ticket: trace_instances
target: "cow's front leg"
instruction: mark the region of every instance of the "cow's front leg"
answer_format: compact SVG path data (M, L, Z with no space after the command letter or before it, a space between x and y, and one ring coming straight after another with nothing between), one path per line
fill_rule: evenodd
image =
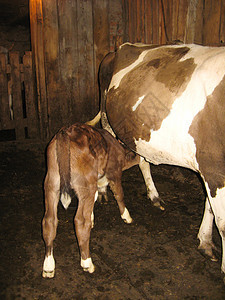
M57 207L59 199L59 180L58 183L58 187L57 187L52 183L50 183L48 179L48 174L45 181L45 214L42 223L43 237L45 244L46 249L42 275L45 278L50 278L54 277L55 273L55 261L53 255L53 242L56 236L57 224L58 224L57 213Z
M92 260L90 256L89 244L90 240L90 232L92 227L93 219L92 221L93 214L92 216L94 204L95 193L87 192L83 192L85 193L79 192L78 196L79 200L77 212L74 220L77 238L80 250L81 258L81 266L85 272L86 271L92 274L95 270L95 268L92 262Z
M124 203L124 196L122 187L121 182L121 175L116 178L112 180L109 180L110 187L118 204L121 216L121 217L125 223L129 224L133 222L133 221L129 213L129 212Z
M211 260L215 261L217 260L214 254L213 253L213 249L217 249L212 241L212 235L213 225L214 215L210 206L209 201L207 196L205 204L205 208L203 217L202 221L198 234L198 238L200 242L198 249L205 255L209 256L211 259Z
M162 200L160 200L160 198L153 181L150 170L150 165L149 163L145 161L145 159L141 157L140 160L139 166L143 175L144 179L147 189L147 197L152 201L153 205L163 210L166 209L161 205Z

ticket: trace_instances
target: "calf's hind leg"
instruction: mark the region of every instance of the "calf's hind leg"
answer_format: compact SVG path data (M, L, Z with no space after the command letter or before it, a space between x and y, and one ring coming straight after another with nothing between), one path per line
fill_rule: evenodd
M43 238L45 243L45 256L42 275L43 277L50 278L54 277L55 271L55 261L53 255L53 242L56 236L57 224L58 224L57 213L57 208L59 200L60 188L60 180L58 164L57 165L56 146L54 140L49 146L47 152L47 159L48 169L44 184L45 198L45 214L42 223Z
M95 270L95 268L90 255L89 245L90 239L90 234L92 226L92 216L95 198L95 195L97 191L97 186L93 187L89 186L90 187L79 187L76 191L78 198L78 207L76 215L74 220L77 238L80 250L81 258L81 266L85 272L86 271L92 274Z
M55 261L53 255L53 242L56 236L57 224L58 224L57 213L57 207L59 199L59 181L52 183L48 173L45 182L45 214L42 223L43 237L45 244L46 249L44 262L42 276L46 278L50 278L54 277L55 271Z

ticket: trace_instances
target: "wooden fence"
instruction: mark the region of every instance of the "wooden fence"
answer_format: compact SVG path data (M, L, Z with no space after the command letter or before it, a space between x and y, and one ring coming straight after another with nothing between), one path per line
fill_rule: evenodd
M35 139L40 138L38 116L38 109L36 106L36 94L35 79L32 64L32 53L29 51L25 53L20 63L19 52L9 52L9 55L4 54L0 54L0 140L14 140Z

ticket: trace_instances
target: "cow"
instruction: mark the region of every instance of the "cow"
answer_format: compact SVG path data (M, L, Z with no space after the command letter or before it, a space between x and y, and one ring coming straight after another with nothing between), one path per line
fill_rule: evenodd
M55 262L53 254L53 242L56 236L57 224L58 224L57 213L59 198L66 210L71 202L71 191L75 192L78 198L78 206L74 221L81 257L81 267L89 273L93 273L95 269L90 254L89 248L90 232L94 222L93 207L98 195L98 188L103 194L108 183L117 201L121 217L125 223L131 223L132 219L124 203L121 181L122 171L136 164L139 157L129 149L120 144L107 130L94 128L86 124L81 124L77 123L71 126L62 128L52 139L47 148L47 172L44 183L45 201L45 213L42 222L43 237L46 248L42 276L46 278L52 278L55 274Z
M202 222L198 233L199 249L215 261L214 250L215 246L212 240L212 231L214 218L222 240L222 260L221 271L225 273L225 131L225 47L211 47L192 44L164 45L153 45L124 43L115 53L110 53L102 61L99 72L99 78L101 94L101 109L97 119L101 116L103 127L108 128L129 148L145 159L143 176L148 175L148 185L154 186L147 161L156 165L161 164L175 165L187 168L199 173L204 183L207 194ZM156 197L158 192L154 191Z

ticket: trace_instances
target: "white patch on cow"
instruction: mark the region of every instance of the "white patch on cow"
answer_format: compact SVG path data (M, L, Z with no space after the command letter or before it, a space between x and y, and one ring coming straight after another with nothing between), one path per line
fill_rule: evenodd
M186 167L196 171L198 170L198 164L196 160L196 147L193 137L188 132L193 119L204 107L208 97L221 81L224 75L225 65L225 60L221 53L221 50L217 50L218 54L216 60L214 49L212 55L206 55L201 58L201 52L202 48L197 47L199 50L198 57L195 61L197 66L187 87L180 97L176 99L168 116L163 121L160 128L157 131L151 130L151 134L150 141L146 141L139 138L139 140L135 140L137 147L137 152L151 162L155 164L171 164ZM218 70L212 79L212 69L219 64ZM196 55L196 51L195 46L188 52L191 58L191 53Z
M143 96L139 97L137 102L136 103L132 108L132 109L134 112L137 108L142 102L145 96L144 94Z
M51 253L51 255L45 257L44 263L43 266L43 271L42 276L46 278L50 278L54 277L55 269L55 261L53 255L53 253Z
M84 261L81 257L81 267L82 267L84 271L91 273L93 273L95 270L94 263L93 265L92 260L90 256L89 258L88 258L85 260Z
M125 209L122 215L121 216L121 217L125 223L129 224L132 223L133 220L130 215L129 212L125 206Z
M205 93L207 96L213 93L213 91L218 84L222 79L224 75L224 69L225 65L224 60L224 47L204 47L197 45L192 44L187 46L190 47L190 51L188 51L186 55L182 57L180 61L183 61L194 57L194 63L199 66L196 72L198 77L198 81L197 81L199 85L204 84ZM213 77L211 70L216 70L216 72L213 72Z
M139 64L142 62L145 56L149 51L150 50L146 50L141 53L136 61L130 65L116 73L112 78L110 85L108 90L109 90L114 87L116 90L119 87L120 83L124 76L128 73Z
M61 197L60 199L62 204L65 209L67 209L71 202L71 198L69 194L65 193L63 193L62 192Z

